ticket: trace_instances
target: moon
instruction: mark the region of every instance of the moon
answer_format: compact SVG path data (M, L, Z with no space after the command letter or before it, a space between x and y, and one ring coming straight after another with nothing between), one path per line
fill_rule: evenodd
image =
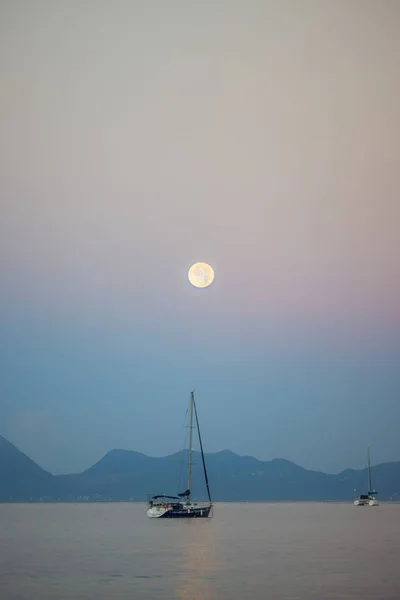
M192 265L188 272L188 278L190 282L194 287L201 288L205 288L209 286L213 282L214 278L214 271L212 267L208 264L203 262L199 262Z

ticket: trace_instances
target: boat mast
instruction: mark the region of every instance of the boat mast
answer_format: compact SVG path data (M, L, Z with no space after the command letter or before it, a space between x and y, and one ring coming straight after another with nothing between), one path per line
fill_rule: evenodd
M368 492L369 494L372 493L371 473L370 452L370 448L368 447L367 455L368 459Z
M190 502L191 489L192 469L192 453L193 423L193 409L194 397L194 393L192 390L190 397L190 413L189 436L189 442L188 465L188 486L189 494L187 497L187 502Z

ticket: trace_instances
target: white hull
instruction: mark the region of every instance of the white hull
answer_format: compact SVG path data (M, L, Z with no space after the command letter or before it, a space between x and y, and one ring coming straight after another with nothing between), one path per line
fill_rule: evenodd
M157 506L158 507L154 506L150 508L149 508L147 512L147 516L151 518L159 518L163 516L168 510L168 508L165 508Z
M379 506L379 502L374 498L370 498L368 499L357 499L352 503L356 506Z

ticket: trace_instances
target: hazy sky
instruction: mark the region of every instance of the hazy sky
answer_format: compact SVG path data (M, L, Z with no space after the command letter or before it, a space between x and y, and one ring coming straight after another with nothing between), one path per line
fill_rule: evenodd
M265 459L284 457L310 468L332 471L364 465L367 445L371 445L373 461L400 460L400 49L398 0L67 0L2 0L0 7L0 288L0 432L43 466L57 473L84 469L114 446L161 456L182 449L184 434L182 427L189 391L195 388L206 451L227 449ZM216 271L212 287L198 291L187 282L187 269L195 261L208 261Z

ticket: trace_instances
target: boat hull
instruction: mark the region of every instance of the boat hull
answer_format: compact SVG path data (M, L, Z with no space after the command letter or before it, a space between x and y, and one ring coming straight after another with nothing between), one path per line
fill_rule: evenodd
M365 498L359 498L357 499L352 503L356 506L379 506L379 503L375 498L369 497Z
M367 501L359 500L358 499L353 502L353 504L356 506L365 506L369 503Z
M165 519L178 518L182 519L195 518L207 518L211 515L212 505L206 506L192 506L176 508L171 507L166 508L162 508L152 507L147 511L147 515L151 518L161 518Z

